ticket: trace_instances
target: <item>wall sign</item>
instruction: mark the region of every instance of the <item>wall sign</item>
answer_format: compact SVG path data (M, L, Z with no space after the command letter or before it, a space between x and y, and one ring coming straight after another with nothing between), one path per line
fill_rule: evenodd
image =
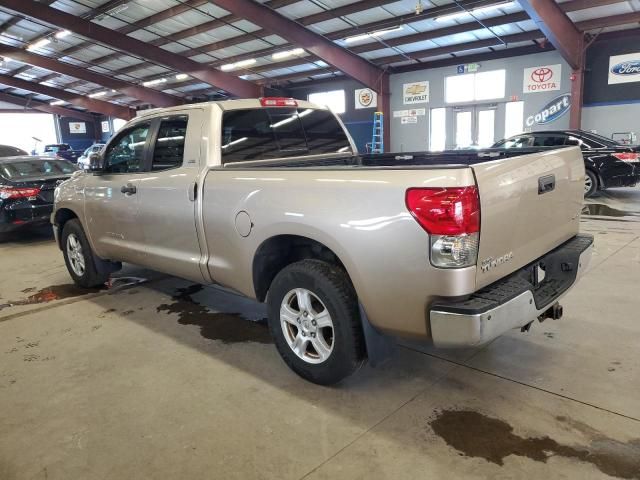
M609 62L608 84L616 84L636 82L640 82L640 53L633 54L629 54L613 56L610 57Z
M355 109L377 108L377 93L370 89L367 88L355 90Z
M397 111L393 111L393 117L395 118L399 118L404 117L409 115L409 110L395 110Z
M556 64L554 65L550 65L528 68L524 69L523 90L524 93L532 93L559 90L561 89L561 74L562 64Z
M418 82L403 84L403 104L411 104L428 103L430 94L429 91L429 81L421 81L423 82Z
M477 72L480 66L479 64L475 63L470 63L472 64L468 64L458 65L456 68L458 74L472 73Z
M527 127L531 127L535 124L540 125L545 125L553 122L564 115L570 110L571 102L571 93L567 93L557 97L544 106L539 112L526 118L525 123Z
M102 121L101 124L101 128L103 133L109 133L110 131L110 127L108 119L107 121Z
M407 116L401 118L401 124L405 125L406 124L417 124L418 122L418 120L416 116Z
M71 134L82 134L86 133L86 123L84 122L69 122L69 130Z

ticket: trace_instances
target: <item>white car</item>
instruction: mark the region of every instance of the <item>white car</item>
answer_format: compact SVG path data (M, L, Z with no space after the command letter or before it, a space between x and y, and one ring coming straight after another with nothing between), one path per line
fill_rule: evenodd
M100 153L105 144L101 143L96 143L86 149L83 153L78 159L77 164L79 168L84 170L88 169L89 165L89 156L93 153Z

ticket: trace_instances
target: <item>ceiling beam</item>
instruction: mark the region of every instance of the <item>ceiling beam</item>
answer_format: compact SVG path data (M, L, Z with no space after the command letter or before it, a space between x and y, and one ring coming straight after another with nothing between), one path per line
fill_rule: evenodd
M519 0L517 1L544 34L547 39L552 43L572 69L577 70L582 69L584 56L583 47L583 35L576 26L554 0Z
M0 6L16 14L23 15L49 25L69 30L76 34L104 45L153 62L189 75L213 86L223 89L232 95L240 97L260 97L261 89L256 84L243 80L233 75L221 71L144 42L51 7L45 6L33 0L0 0Z
M305 49L323 60L339 69L352 78L383 95L389 94L384 88L385 79L388 81L388 73L360 57L339 46L322 36L287 18L268 7L251 0L212 0L215 4L261 27L272 34L276 34L296 45Z
M59 106L53 106L49 104L35 100L15 95L12 95L4 92L0 92L0 101L9 103L20 106L26 109L33 109L44 112L59 115L63 117L68 117L91 122L95 121L95 117L91 114L70 109Z
M62 100L91 111L128 120L135 116L135 110L131 109L127 107L80 95L75 94L67 91L24 80L6 75L0 73L0 84L24 90Z
M159 107L167 107L180 105L184 103L181 99L165 93L139 85L137 85L104 75L97 73L86 68L79 67L68 63L58 61L52 58L41 55L35 54L29 51L5 45L0 45L0 56L5 56L24 63L97 84L103 87L116 90L129 96L149 103ZM46 80L39 79L41 82Z

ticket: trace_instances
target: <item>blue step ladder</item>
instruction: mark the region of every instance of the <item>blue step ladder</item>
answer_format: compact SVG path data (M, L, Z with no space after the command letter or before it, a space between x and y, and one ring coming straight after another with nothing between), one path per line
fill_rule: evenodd
M384 121L382 112L375 112L374 115L371 148L371 153L375 154L379 154L384 153L384 130L383 123Z

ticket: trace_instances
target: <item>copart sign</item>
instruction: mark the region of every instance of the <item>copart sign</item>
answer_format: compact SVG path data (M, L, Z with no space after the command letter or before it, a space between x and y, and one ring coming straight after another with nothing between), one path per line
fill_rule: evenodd
M609 62L608 84L616 84L636 82L640 82L640 53L635 54L628 54L615 56L611 56Z
M560 90L561 86L561 64L557 64L528 68L524 69L523 92L526 93L533 93Z
M569 111L571 104L571 93L567 93L557 97L547 104L537 113L526 118L525 122L527 127L531 127L535 124L540 125L546 125L556 120L561 117Z

